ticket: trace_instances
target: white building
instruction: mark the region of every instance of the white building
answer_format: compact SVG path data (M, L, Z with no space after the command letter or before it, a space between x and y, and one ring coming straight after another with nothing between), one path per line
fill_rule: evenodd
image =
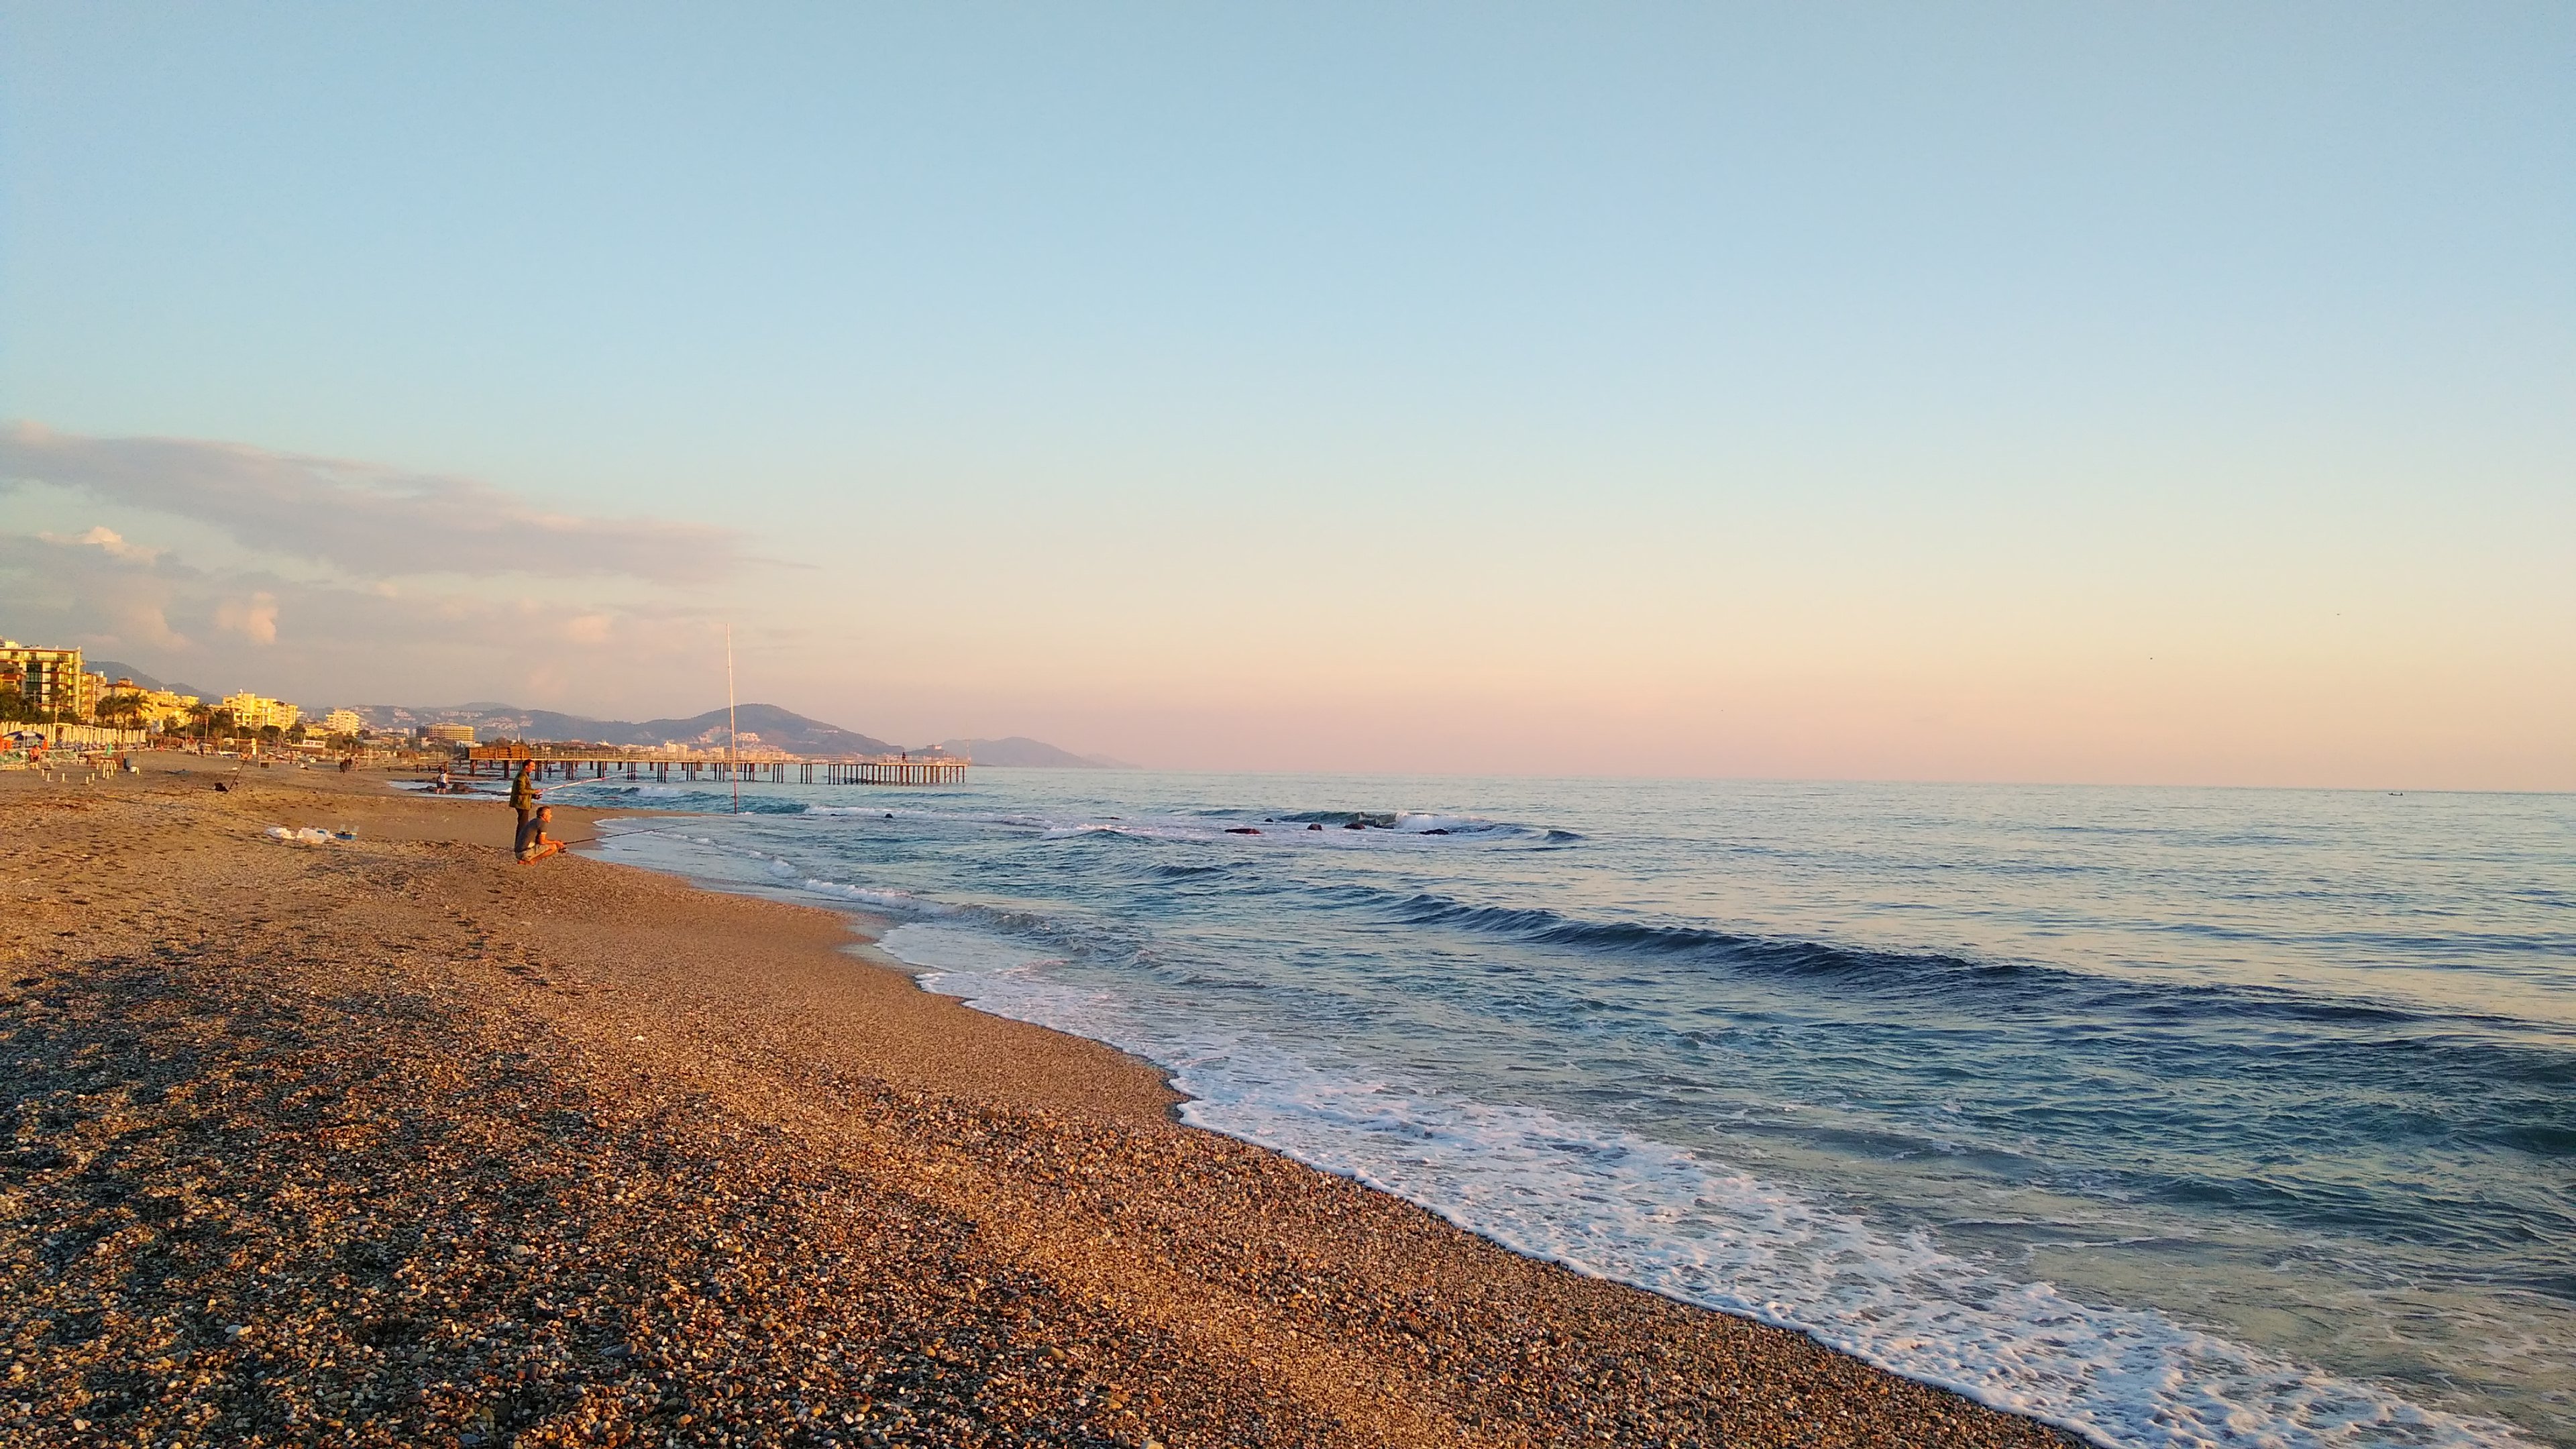
M296 705L245 692L223 697L218 708L229 713L236 727L245 730L259 730L273 725L282 730L292 728L301 717L301 709Z
M30 706L77 720L86 718L96 702L95 683L100 677L84 670L82 652L76 648L65 649L22 645L14 640L0 638L0 684L16 690Z

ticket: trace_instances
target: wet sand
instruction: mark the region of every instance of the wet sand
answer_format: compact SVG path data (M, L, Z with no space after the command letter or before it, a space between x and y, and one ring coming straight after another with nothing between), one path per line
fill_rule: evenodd
M395 797L380 780L162 758L145 777L69 786L0 774L0 1098L0 1438L12 1444L556 1443L2062 1445L2063 1435L1879 1371L1794 1335L1520 1258L1391 1197L1172 1120L1173 1095L1151 1068L1097 1044L978 1014L917 989L837 913L697 890L669 877L573 856L520 868L504 856L512 816L499 802ZM354 830L356 842L305 848L264 839L270 824ZM586 839L592 813L562 810L556 834Z

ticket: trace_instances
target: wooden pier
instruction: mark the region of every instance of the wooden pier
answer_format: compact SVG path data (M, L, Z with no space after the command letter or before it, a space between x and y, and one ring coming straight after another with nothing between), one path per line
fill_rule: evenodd
M702 758L538 754L521 747L483 746L472 749L464 766L467 776L512 776L524 762L538 779L623 779L631 781L746 782L915 786L962 783L971 761L955 759L789 760L728 761Z

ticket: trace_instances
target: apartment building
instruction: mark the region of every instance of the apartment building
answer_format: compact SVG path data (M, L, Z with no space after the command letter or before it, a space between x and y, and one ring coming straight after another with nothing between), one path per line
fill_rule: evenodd
M223 697L218 707L230 715L236 728L247 730L262 729L273 725L282 730L290 729L301 719L301 709L296 705L245 692Z
M129 678L120 678L105 686L101 694L102 706L119 705L129 699L133 701L133 714L143 728L167 731L186 728L199 701L198 697L161 689L146 689ZM125 711L119 709L111 712L121 716Z
M0 639L0 688L11 688L37 710L72 720L86 720L95 711L104 678L84 671L82 650L25 646L14 640Z

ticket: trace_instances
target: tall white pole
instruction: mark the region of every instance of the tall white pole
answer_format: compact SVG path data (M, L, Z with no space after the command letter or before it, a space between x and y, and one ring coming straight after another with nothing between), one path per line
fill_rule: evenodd
M736 724L735 690L731 625L726 625L726 662L728 697L728 730L729 774L733 777L732 808L734 813L739 813L738 731Z

